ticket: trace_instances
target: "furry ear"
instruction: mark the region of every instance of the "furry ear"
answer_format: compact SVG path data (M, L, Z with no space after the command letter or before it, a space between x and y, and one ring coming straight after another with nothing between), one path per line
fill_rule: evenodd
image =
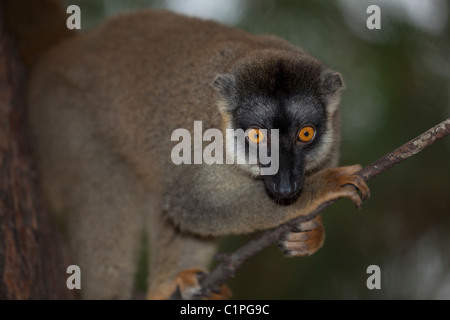
M322 93L326 96L327 104L327 109L330 114L334 114L338 108L340 100L340 95L339 93L345 86L341 75L333 70L327 69L322 73L320 77Z
M215 77L215 78L213 82L213 86L218 92L222 94L224 98L227 98L234 93L235 89L235 84L236 80L234 75L230 74L220 74Z
M341 75L333 70L327 69L321 74L320 79L323 93L327 95L331 95L336 93L341 90L344 89L345 86Z
M236 105L235 101L236 91L236 79L234 75L230 74L220 74L215 77L213 82L213 86L216 91L219 92L222 97L219 101L218 106L221 112L229 113L236 109Z

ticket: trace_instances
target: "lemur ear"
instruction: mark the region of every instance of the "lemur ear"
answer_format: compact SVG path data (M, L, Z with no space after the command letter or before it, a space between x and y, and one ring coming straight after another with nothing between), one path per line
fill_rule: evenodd
M322 87L323 93L327 95L331 95L336 93L341 90L345 87L342 77L339 73L329 69L326 69L321 75L320 79Z
M236 94L236 79L234 75L230 74L220 74L215 77L213 82L213 86L216 91L219 92L222 98L219 102L218 107L221 112L229 113L236 109L236 104L235 100Z
M215 77L215 78L213 82L213 87L226 98L227 97L233 94L235 90L235 84L236 80L234 75L230 74L220 74Z

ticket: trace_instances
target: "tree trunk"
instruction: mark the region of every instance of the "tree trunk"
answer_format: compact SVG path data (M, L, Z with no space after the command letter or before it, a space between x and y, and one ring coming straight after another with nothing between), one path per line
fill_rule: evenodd
M35 177L36 176L31 159L26 137L26 129L24 125L25 81L26 73L11 38L5 30L0 11L0 299L68 299L75 298L75 293L66 287L68 259L68 254L61 237L45 209L40 198Z

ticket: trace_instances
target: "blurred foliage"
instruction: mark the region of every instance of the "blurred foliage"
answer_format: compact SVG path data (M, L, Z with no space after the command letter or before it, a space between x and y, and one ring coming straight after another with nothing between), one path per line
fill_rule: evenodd
M343 74L346 86L341 105L343 130L341 164L367 164L450 116L450 56L449 3L445 1L351 1L292 1L227 0L235 11L225 17L220 9L213 18L234 23L238 27L252 33L268 33L277 35L299 46ZM362 211L357 211L348 200L341 201L327 210L324 214L327 237L324 247L312 257L285 259L276 248L268 249L249 260L229 283L236 299L327 299L450 298L450 160L450 137L370 182L372 198L365 203ZM107 1L72 0L66 3L81 5L83 28L88 29L109 15L142 7L177 9L181 1ZM382 275L382 289L370 291L366 288L367 267L373 264L380 266ZM368 30L366 26L367 8L371 4L378 4L381 9L381 30ZM234 249L254 235L238 237L231 237L222 242L222 252ZM203 12L204 5L223 1L186 1L182 4L191 6L189 13Z

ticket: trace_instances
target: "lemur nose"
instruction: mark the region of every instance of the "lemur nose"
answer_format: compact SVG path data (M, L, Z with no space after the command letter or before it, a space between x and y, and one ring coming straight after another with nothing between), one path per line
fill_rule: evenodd
M289 198L293 196L296 192L297 186L296 182L293 182L293 184L289 183L280 183L277 187L276 185L274 189L276 195L281 198Z

